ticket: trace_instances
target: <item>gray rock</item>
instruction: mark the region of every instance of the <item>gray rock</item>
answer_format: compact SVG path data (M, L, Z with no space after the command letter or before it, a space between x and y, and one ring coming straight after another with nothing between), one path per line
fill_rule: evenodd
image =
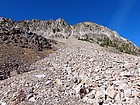
M7 105L13 105L11 104L14 100L18 100L16 96L21 96L19 104L26 104L28 100L35 105L64 105L62 104L71 105L88 105L92 104L99 105L112 105L127 104L131 103L135 104L140 103L139 98L139 75L136 75L133 71L139 72L140 64L134 63L132 67L127 68L123 66L128 62L131 63L140 61L140 57L132 55L129 55L121 53L115 53L108 51L108 49L101 47L97 44L78 40L72 37L67 38L69 39L60 38L56 38L57 41L62 43L61 48L54 53L48 55L48 57L43 59L36 62L30 66L29 70L35 70L33 71L27 72L5 80L0 81L0 96L1 102L6 102ZM68 25L62 20L58 19L57 21L49 20L51 21L46 21L36 20L19 22L19 27L22 23L26 31L28 27L30 31L32 30L44 35L44 30L50 30L46 32L48 32L49 38L54 32L55 37L60 35L67 35L63 28L58 29L56 28L63 27L65 28L70 27L74 30L79 34L80 32L79 28L84 29L80 31L84 32L91 29L91 34L94 29L99 28L94 32L98 33L99 29L102 34L104 29L108 30L104 34L114 35L117 33L108 32L110 30L92 23L82 23L73 27ZM41 41L42 37L33 37L34 41L37 38ZM32 35L26 36L31 39ZM43 28L46 24L47 29ZM126 73L129 73L129 76L126 76ZM23 90L21 91L19 95L19 90ZM87 29L84 28L88 25ZM32 25L28 25L29 22Z

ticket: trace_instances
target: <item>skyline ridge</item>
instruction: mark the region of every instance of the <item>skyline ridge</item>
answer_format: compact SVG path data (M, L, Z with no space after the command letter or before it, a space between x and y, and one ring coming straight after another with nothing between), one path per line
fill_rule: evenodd
M115 32L121 37L128 40L134 44L136 46L140 48L140 46L139 46L129 39L124 37L123 36L119 34L120 33L115 30L113 30L110 28L101 24L96 23L91 21L83 21L73 24L71 24L65 20L65 19L60 17L56 19L47 19L49 20L45 19L44 20L35 18L30 19L26 19L18 20L18 21L11 18L0 17L0 18L9 19L10 19L15 22L27 21L38 20L43 21L47 21L54 20L52 21L62 20L68 24L68 25L73 26L77 24L80 24L81 22L81 24L85 22L88 22L96 24L104 27L110 29L110 30Z
M55 20L60 17L66 20L69 24L73 24L86 21L91 21L100 24L118 32L121 36L126 38L130 40L140 47L140 36L139 38L140 33L139 28L140 24L139 20L140 16L140 6L139 8L140 1L138 0L105 0L107 1L99 0L81 0L83 1L75 0L68 1L62 0L38 0L40 1L34 0L27 0L21 1L15 0L9 1L11 0L1 0L0 3L0 16L8 18L11 18L17 21L25 19L30 20L34 18L37 19L46 20L53 19Z

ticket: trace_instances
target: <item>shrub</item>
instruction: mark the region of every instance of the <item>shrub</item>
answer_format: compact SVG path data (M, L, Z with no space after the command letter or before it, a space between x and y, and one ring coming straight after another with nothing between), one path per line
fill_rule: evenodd
M111 41L109 38L97 39L98 41L100 41L98 42L100 44L100 46L102 46L102 47L114 47L119 50L120 52L127 53L127 54L137 54L137 52L134 50L134 48L132 48L129 44L126 43L122 43L122 44L118 42L115 39L114 41ZM139 53L140 53L140 50ZM100 43L99 42L100 42Z
M106 47L110 46L113 47L117 45L108 38L104 38L102 39L96 39L100 42L100 46Z
M91 37L90 39L88 35L84 35L86 36L83 38L78 37L78 40L84 41L92 43L93 39Z

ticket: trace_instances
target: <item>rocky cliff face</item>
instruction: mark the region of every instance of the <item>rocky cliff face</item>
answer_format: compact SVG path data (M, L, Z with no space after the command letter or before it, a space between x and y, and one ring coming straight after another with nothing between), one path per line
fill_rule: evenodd
M106 27L90 22L85 22L73 25L73 26L70 25L62 19L60 18L56 20L46 20L48 21L34 19L32 20L25 20L17 22L13 21L12 19L0 18L0 39L1 49L4 48L8 49L5 46L5 45L9 46L9 51L12 47L10 46L16 46L17 48L14 49L20 49L17 47L19 47L25 49L31 49L35 51L41 51L52 48L51 41L50 39L52 38L56 39L57 38L62 38L66 39L70 37L74 37L78 39L78 40L87 41L91 43L97 43L102 46L105 47L114 47L120 51L123 52L131 54L139 55L140 53L140 49L131 42L128 40L121 37L118 33L113 31ZM6 68L10 66L3 66L4 62L0 65ZM12 66L13 64L6 63L7 64L5 65L10 65ZM10 75L8 72L8 77ZM18 64L19 66L19 63L15 63ZM2 74L2 79L3 77L3 75ZM7 78L7 75L6 77L4 77L5 78ZM7 62L9 62L8 59Z
M51 39L52 38L56 39L57 38L62 38L66 39L70 37L74 37L78 39L78 40L87 41L91 43L96 43L104 47L114 47L120 51L126 53L138 55L140 54L140 49L131 42L128 40L121 37L117 32L113 31L106 27L90 22L85 22L73 25L73 26L70 25L62 19L60 18L56 20L46 20L48 21L34 19L32 20L25 20L17 22L13 21L12 19L0 18L0 43L2 47L0 48L5 48L5 45L9 46L10 45L9 49L10 48L12 48L11 46L14 46L26 49L31 49L35 51L42 51L45 49L51 49L52 47L50 38ZM9 64L6 63L6 65L12 65L8 63ZM4 66L6 68L10 66ZM18 49L20 48L16 48L14 49ZM5 44L4 46L2 45Z
M0 18L0 80L7 79L5 78L11 77L11 74L14 70L15 74L18 74L22 73L29 70L27 70L27 69L30 64L46 56L47 54L46 50L48 50L52 49L52 47L51 40L49 40L40 35L38 35L34 33L28 31L27 28L25 31L24 27L21 28L16 25L18 24L10 19ZM45 53L46 51L46 55Z
M71 32L71 28L70 25L69 25L62 19L57 19L56 21L52 20L45 21L41 20L34 19L30 21L28 21L26 20L18 22L17 25L17 27L23 28L24 30L28 30L30 32L37 33L35 34L41 35L47 38L61 37L65 38L69 36L70 36Z
M0 105L139 105L140 101L140 57L138 56L126 54L125 53L135 54L139 54L139 48L129 41L125 39L120 36L115 32L103 26L93 23L89 22L85 22L77 24L72 26L67 23L62 19L44 21L35 19L30 21L29 20L25 20L18 22L16 22L10 19L0 18L0 81L0 101ZM52 48L56 45L58 50L53 53L48 53L48 51L52 51ZM122 52L116 53L112 52L109 48L115 48ZM51 38L56 39L51 41Z
M140 49L136 46L130 41L126 39L121 37L117 32L113 31L106 27L90 22L85 22L77 24L72 26L70 25L62 19L60 18L55 21L56 20L46 20L48 21L34 19L30 21L28 20L24 20L19 22L15 22L10 19L7 19L1 18L1 22L5 22L6 23L3 27L3 31L5 28L11 29L13 28L22 30L27 33L32 33L43 36L43 37L48 38L67 38L73 36L80 40L88 41L93 43L97 43L102 46L107 47L114 47L120 51L126 53L138 55L140 54Z
M32 32L28 31L29 30L25 27L18 27L17 23L13 21L10 19L1 18L0 21L0 42L1 44L6 43L4 44L9 44L22 47L25 48L30 48L39 50L43 50L43 48L47 48L50 49L51 47L51 46L48 40L40 35L38 35Z

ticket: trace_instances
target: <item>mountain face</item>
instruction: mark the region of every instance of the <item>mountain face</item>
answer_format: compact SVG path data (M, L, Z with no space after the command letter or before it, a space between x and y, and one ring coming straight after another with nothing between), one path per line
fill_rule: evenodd
M22 28L17 28L17 26L15 22L9 19L7 19L1 18L0 21L0 43L11 44L17 46L19 46L25 48L30 48L39 50L43 50L43 48L49 48L47 49L51 48L51 46L48 40L40 35L38 35L34 33L30 32L26 29L26 31L24 27Z
M27 69L30 64L46 56L47 54L47 50L51 50L52 49L52 45L51 40L49 40L40 35L38 35L34 33L28 31L23 28L17 28L16 22L15 22L10 19L0 18L0 80L7 79L5 78L11 77L11 73L14 72L17 74L24 73L22 72L28 71Z
M1 23L5 22L5 28L10 30L13 28L17 30L23 30L24 32L38 34L36 35L40 35L46 38L58 38L63 37L61 38L75 37L80 40L81 40L98 43L100 45L106 47L111 46L109 47L114 47L120 51L126 53L137 55L139 55L140 53L140 49L136 46L130 41L126 39L121 37L117 32L113 31L106 27L90 22L83 22L72 26L70 25L62 19L60 18L55 21L56 20L46 20L48 21L34 19L30 21L29 20L25 20L17 22L15 22L10 19L1 18Z
M62 41L64 46L56 52L49 55L45 58L41 59L34 63L29 67L29 71L19 75L0 81L0 104L3 105L139 105L140 101L140 57L122 53L121 54L109 52L99 45L94 43L90 43L72 38L67 39L61 38L57 41Z
M44 21L35 19L31 20L25 20L17 22L10 19L0 18L0 105L139 105L140 101L140 57L134 55L139 55L140 51L138 47L128 40L121 37L118 33L107 28L103 26L90 22L83 22L72 26L70 25L62 19Z
M63 38L70 36L71 32L71 28L70 25L67 24L63 19L59 19L55 21L54 20L50 20L46 21L33 19L32 21L26 21L26 20L18 22L16 25L17 27L22 28L25 30L28 30L30 32L37 33L35 34L41 35L47 38L60 37L65 37Z
M26 58L30 59L23 54L29 52L24 50L26 49L31 50L30 53L32 52L33 55L37 55L41 57L41 59L44 55L41 51L52 49L52 46L57 42L50 39L62 38L67 39L71 37L75 37L79 40L86 41L92 43L96 43L100 45L100 46L107 47L115 48L121 52L127 53L129 54L140 55L140 49L127 39L121 37L117 32L113 31L106 27L90 22L84 22L76 24L72 26L70 25L62 19L60 18L56 20L46 20L48 21L34 19L32 20L25 20L17 22L10 19L4 18L0 18L0 37L1 51L5 48L7 53L12 47L16 49L17 49L17 53L21 53L19 54L24 56L16 56L19 58L16 58L14 54L8 54L10 55L14 55L13 57L9 55L9 58L5 58L8 56L4 56L2 55L6 53L3 50L3 54L0 55L2 59L1 60L1 65L0 69L3 69L0 71L4 71L8 69L6 68L10 68L5 74L4 72L0 73L0 78L6 78L11 75L10 74L11 69L13 70L14 66L14 65L18 65L19 66L15 68L20 68L20 70L16 72L20 73L21 69L24 69L21 65L28 61ZM22 63L20 59L25 58L26 59ZM15 64L11 64L14 60ZM21 49L25 49L21 51ZM32 61L34 61L33 58ZM11 60L6 60L9 59Z
M126 39L121 37L117 32L110 30L110 29L100 25L94 23L88 22L82 22L84 23L77 24L73 26L73 35L75 35L78 39L87 41L91 42L95 42L104 47L109 47L107 46L114 47L120 51L126 53L138 55L140 54L140 49L136 46L130 41Z

